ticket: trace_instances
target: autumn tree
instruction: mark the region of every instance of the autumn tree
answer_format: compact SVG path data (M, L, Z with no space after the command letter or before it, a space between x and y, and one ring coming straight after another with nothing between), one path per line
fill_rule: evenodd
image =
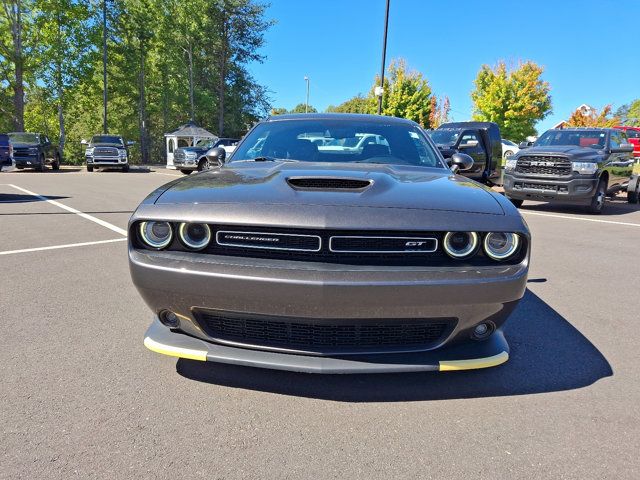
M431 96L431 109L429 121L430 125L430 128L436 128L445 123L449 121L450 106L450 102L448 96L445 96L439 101L436 96Z
M474 82L475 88L471 95L474 106L473 120L496 122L499 126L503 137L518 141L536 133L535 124L551 113L552 107L549 84L541 78L544 68L531 61L527 61L512 69L508 69L504 61L500 61L494 68L487 65L482 66Z
M612 109L611 105L607 105L600 111L594 108L578 108L572 113L566 124L567 127L612 127L619 124L620 122L619 118L611 115Z
M629 104L625 104L617 109L614 115L615 117L619 118L621 124L631 126L640 126L640 99L637 99Z

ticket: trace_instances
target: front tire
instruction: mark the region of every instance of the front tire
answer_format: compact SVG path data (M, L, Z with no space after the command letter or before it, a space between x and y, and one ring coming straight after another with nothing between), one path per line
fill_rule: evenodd
M52 164L52 168L54 171L58 171L60 168L61 161L59 155L56 155L55 161Z
M518 208L522 207L524 200L520 199L516 199L508 198L513 205L517 208Z
M36 167L36 171L40 172L44 172L46 169L46 164L45 157L43 156L41 156L39 165Z
M208 170L212 169L209 160L205 157L199 161L197 170L200 172Z
M590 204L587 208L587 212L593 214L601 214L604 208L606 197L607 183L602 179L600 179L593 197Z
M188 175L192 173L192 170L186 169L180 169L181 173L184 173L182 174Z
M93 172L94 168L93 166L87 165L86 170L87 168L87 172Z
M125 173L129 172L130 169L128 164L127 164L122 167L122 172Z
M632 191L627 191L627 200L629 204L635 204L640 203L640 178L639 178L637 179L636 180L636 185L634 190Z

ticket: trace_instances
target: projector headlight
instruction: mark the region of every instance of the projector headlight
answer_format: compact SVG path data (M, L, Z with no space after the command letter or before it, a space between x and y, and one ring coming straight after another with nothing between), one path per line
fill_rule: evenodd
M516 254L520 245L520 239L518 235L514 233L494 232L486 234L484 241L484 252L492 259L498 261L506 260Z
M181 223L179 227L178 234L180 239L184 245L193 250L200 250L206 247L209 243L211 239L211 232L208 225L199 223Z
M588 174L590 175L596 173L598 169L598 164L594 162L572 162L572 170L580 174Z
M449 232L445 235L443 244L446 253L451 257L458 259L469 257L476 252L479 242L477 233L473 232Z
M505 163L505 171L511 171L515 170L517 164L517 160L513 159L507 159Z
M164 248L170 244L173 237L173 233L171 225L167 222L159 221L145 221L140 223L139 230L140 237L145 244L154 249L160 249Z

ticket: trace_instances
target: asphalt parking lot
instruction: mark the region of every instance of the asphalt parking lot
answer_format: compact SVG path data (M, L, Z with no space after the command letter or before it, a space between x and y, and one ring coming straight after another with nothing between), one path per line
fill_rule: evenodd
M130 213L151 190L182 174L155 168L128 173L76 170L0 173L0 311L5 324L0 340L0 406L0 478L261 478L513 478L640 479L640 323L640 208L621 199L612 201L603 216L588 216L579 209L527 204L522 210L533 234L533 252L528 293L507 324L506 335L511 347L511 359L503 366L482 371L356 376L318 376L195 362L157 355L145 349L141 341L152 315L135 290L129 276L124 233Z

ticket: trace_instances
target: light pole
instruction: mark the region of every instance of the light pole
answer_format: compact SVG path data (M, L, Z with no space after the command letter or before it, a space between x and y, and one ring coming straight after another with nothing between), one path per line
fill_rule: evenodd
M310 81L309 77L305 75L304 79L306 83L306 96L305 109L305 113L308 113L309 101Z
M103 13L102 24L103 30L103 97L103 133L108 134L107 112L107 0L102 0Z
M382 106L384 90L384 75L385 71L386 51L387 39L388 23L390 0L386 0L386 7L385 20L383 40L382 57L382 61L380 79L380 87L375 89L375 92L378 97L378 115L381 115L382 111Z

